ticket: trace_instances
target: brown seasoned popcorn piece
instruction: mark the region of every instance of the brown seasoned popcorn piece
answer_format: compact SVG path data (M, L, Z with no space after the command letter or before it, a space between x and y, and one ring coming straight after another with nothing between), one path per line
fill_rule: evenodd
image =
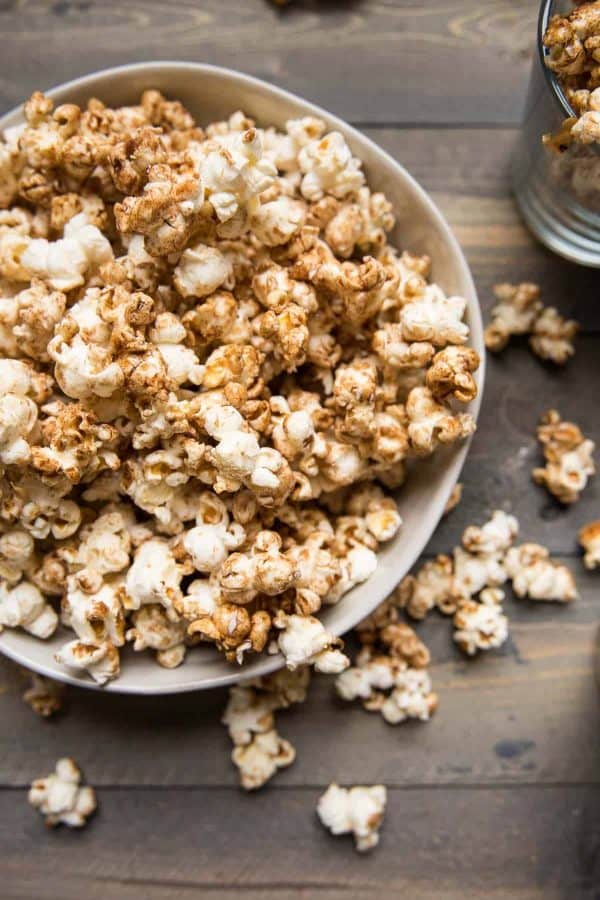
M435 398L428 387L415 387L409 393L406 404L406 413L409 419L408 434L412 449L418 456L426 456L432 453L439 444L448 444L467 437L475 431L475 422L470 414L456 413Z
M587 484L588 478L596 473L593 458L595 447L594 441L586 439L577 425L571 422L562 421L557 410L549 410L542 416L537 432L538 439L542 446L547 465L533 469L533 477L537 484L541 484L561 502L567 504L576 503Z
M558 365L563 365L575 352L573 340L579 329L577 321L564 319L554 307L545 307L534 323L529 343L534 353L542 359L549 360Z
M544 35L544 46L550 51L545 60L547 66L561 77L579 75L594 68L597 58L598 48L596 39L600 33L600 9L597 2L587 2L579 5L566 16L556 15L552 17Z
M443 399L451 396L463 403L468 403L477 396L477 386L472 374L479 367L479 357L476 351L469 347L455 346L449 346L439 352L434 356L431 364L426 373L426 384L436 399Z
M453 593L453 567L452 560L447 555L438 555L435 559L425 562L418 571L416 575L408 575L400 583L395 593L396 601L400 607L404 608L411 617L417 619L423 619L434 606L443 610L452 603Z
M584 563L586 568L591 570L600 566L600 520L596 520L588 523L580 528L578 535L579 542L584 551Z
M23 290L17 296L18 309L13 328L13 333L18 342L20 352L34 360L46 363L50 360L47 350L48 344L54 333L55 327L65 314L66 300L65 294L60 291L51 291L41 279L33 278L30 287Z
M31 708L36 714L44 718L49 718L61 710L64 691L64 686L58 682L32 672L27 674L30 678L31 684L23 694L23 699Z
M199 635L201 638L215 643L229 661L236 661L241 664L245 653L250 651L259 653L265 648L271 627L271 619L268 613L260 610L252 613L238 603L224 602L218 605L210 615L204 615L190 622L188 630L190 636Z
M32 448L32 467L45 476L64 475L75 484L85 479L89 480L104 469L116 470L120 464L118 456L115 452L118 433L114 427L106 424L98 424L97 417L80 403L67 404L58 401L46 405L42 410L48 415L40 424L44 446Z
M258 533L248 553L233 552L224 562L219 573L219 582L225 598L235 603L247 604L260 593L272 596L280 594L294 586L301 574L287 552L281 553L282 539L276 532L263 530Z
M498 303L492 309L491 313L492 319L485 331L485 342L488 349L495 352L502 350L507 344L511 336L527 334L532 331L534 323L542 308L539 285L524 282L516 285L506 283L495 285L493 289Z
M403 337L403 325L399 323L385 323L382 328L374 333L372 345L375 352L386 366L390 366L394 369L402 369L423 368L429 365L435 354L435 350L432 344L426 341L418 342L406 342Z

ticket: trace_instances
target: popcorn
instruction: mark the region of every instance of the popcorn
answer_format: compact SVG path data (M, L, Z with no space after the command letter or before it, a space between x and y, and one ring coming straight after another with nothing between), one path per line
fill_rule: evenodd
M579 328L578 323L573 320L565 320L554 307L544 307L540 299L540 290L538 285L531 283L522 283L517 285L507 284L499 284L494 287L494 292L499 302L492 310L492 320L485 330L485 340L487 348L494 352L504 349L511 336L529 334L529 344L534 353L541 358L562 365L574 354L573 340Z
M143 604L158 603L163 606L171 620L176 621L177 615L174 608L181 595L180 583L183 574L167 542L159 539L152 539L143 543L137 551L124 583L123 602L126 609L138 610Z
M432 608L436 607L444 609L451 600L453 593L453 562L448 556L439 554L434 560L427 561L423 564L416 575L408 575L400 583L396 592L398 604L405 609L412 618L423 619Z
M519 598L527 597L533 600L567 603L576 599L578 595L573 575L567 567L552 560L547 549L537 544L527 543L513 548L507 552L504 563L508 576L512 581L513 590Z
M479 601L469 600L460 601L453 622L455 628L453 639L467 655L473 656L480 650L485 650L501 646L508 636L508 619L502 612L501 603L504 597L504 592L497 588L486 588L481 591Z
M314 665L315 671L331 674L339 673L349 665L349 660L342 652L343 642L329 634L319 620L312 616L287 615L279 610L273 624L282 631L277 640L278 647L285 659L287 667L291 670L304 665Z
M595 465L593 459L595 445L593 441L585 439L579 427L573 423L561 420L560 415L556 410L548 410L541 418L537 431L538 439L542 445L546 463L543 468L539 467L533 470L534 482L544 485L561 503L568 504L576 502L587 485L589 477L595 474Z
M28 673L31 682L30 686L23 694L23 699L31 708L36 714L44 718L48 718L61 710L62 706L63 685L50 679L33 672Z
M479 362L478 354L472 348L457 346L449 346L435 355L426 375L426 385L436 399L444 399L451 396L463 403L471 402L477 395L477 386L471 374L478 368Z
M211 294L221 286L231 281L233 273L230 261L216 248L200 244L184 251L174 272L174 285L183 298L196 297L204 297Z
M385 194L372 192L343 137L312 116L288 121L283 131L260 128L240 111L201 130L182 105L148 89L134 106L111 109L92 99L84 110L34 94L25 106L25 123L0 138L0 471L2 486L0 534L0 619L46 637L58 624L51 598L61 598L61 623L71 632L55 657L64 667L103 684L119 675L121 646L152 650L157 663L172 668L208 644L239 665L252 653L283 651L289 670L253 689L277 698L298 696L310 667L339 674L348 664L340 643L314 616L374 574L379 544L393 539L403 524L391 492L410 474L411 460L471 434L473 420L449 405L474 398L477 357L467 345L466 302L430 282L431 260L387 245L395 214ZM238 757L244 780L255 787L293 753L270 725ZM382 655L417 668L427 656L426 648L392 616L376 641Z
M119 676L120 671L120 662L118 650L113 644L108 641L100 644L88 644L75 640L64 645L55 655L55 660L68 668L87 671L98 684L102 685Z
M54 772L43 778L35 780L31 786L28 797L29 803L45 817L45 825L53 827L60 824L64 824L70 827L83 827L96 808L96 798L94 788L80 785L81 773L74 761L69 758L58 759Z
M439 703L437 697L432 691L431 679L426 671L407 668L396 675L392 692L383 702L380 707L381 714L385 721L392 725L400 723L410 718L414 718L427 722Z
M335 835L350 833L354 836L356 849L361 853L372 849L379 843L379 831L384 815L387 797L386 788L382 785L367 787L358 786L348 789L340 787L335 783L330 785L318 802L317 813L322 824Z
M584 563L586 568L590 570L600 566L600 521L593 521L581 527L578 534L579 543L585 551L584 558Z
M303 196L310 201L318 200L327 192L340 200L362 186L364 182L364 175L361 170L361 162L353 157L342 135L337 132L332 132L324 137L307 143L298 153L298 163L303 176L300 189Z
M494 352L502 350L507 344L511 336L531 333L535 321L542 309L539 286L532 283L521 283L517 285L504 283L493 286L494 294L499 302L491 311L492 320L485 330L485 342L488 349Z
M255 735L249 744L235 747L232 753L232 760L240 771L240 778L242 787L247 790L255 790L261 787L275 774L278 769L291 765L295 758L295 750L290 742L280 737L276 731L273 729L267 732Z
M406 412L409 420L408 434L413 450L419 455L429 455L440 444L452 443L460 439L467 437L475 431L475 424L471 415L462 413L455 414L447 407L435 399L429 388L425 387L415 387L409 393L406 405Z
M22 581L14 587L10 588L4 583L0 583L0 631L4 627L15 628L19 627L35 637L42 639L48 639L54 633L58 625L58 617L53 607L47 603L39 589L28 581Z
M147 604L134 612L131 617L133 628L128 629L125 635L127 641L132 641L134 651L138 652L147 648L157 651L156 656L157 662L165 668L175 668L183 662L186 654L186 646L184 642L186 635L186 626L184 622L171 622L161 604Z
M559 365L563 365L574 353L573 339L577 333L579 326L574 320L565 320L554 307L545 307L534 323L529 343L534 353L542 359L549 360Z

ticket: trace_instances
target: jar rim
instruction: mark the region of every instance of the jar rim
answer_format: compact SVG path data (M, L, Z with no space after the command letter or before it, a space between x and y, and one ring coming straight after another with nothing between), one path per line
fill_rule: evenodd
M552 8L554 0L542 0L538 20L538 48L540 61L543 69L545 78L548 85L553 93L558 104L562 107L564 112L568 118L575 117L575 112L558 81L556 75L546 64L546 57L547 55L543 40L547 28L550 20Z

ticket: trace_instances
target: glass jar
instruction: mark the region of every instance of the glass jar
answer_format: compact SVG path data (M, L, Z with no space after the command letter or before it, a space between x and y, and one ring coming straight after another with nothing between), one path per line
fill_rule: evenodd
M543 135L558 133L564 120L575 115L553 72L545 65L543 37L551 15L565 14L574 8L572 3L543 0L539 15L537 41L538 51L534 57L523 126L513 159L512 173L515 196L526 224L543 244L567 259L590 267L600 267L600 147L597 143L588 145L572 143L560 151L542 142Z

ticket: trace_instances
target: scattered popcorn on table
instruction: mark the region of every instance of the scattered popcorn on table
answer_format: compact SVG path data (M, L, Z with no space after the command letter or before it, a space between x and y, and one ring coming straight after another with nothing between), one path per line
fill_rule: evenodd
M534 323L529 341L531 347L535 354L542 359L548 360L558 365L563 365L575 352L573 341L579 329L578 323L573 320L565 320L554 307L545 307Z
M586 568L591 570L600 567L600 520L596 520L585 525L580 528L578 535L579 542L584 551L584 564Z
M44 718L49 718L61 710L64 691L64 686L58 682L40 675L34 672L29 672L23 671L30 679L31 684L25 691L22 698L36 714Z
M234 746L232 760L239 770L241 786L247 790L255 790L264 785L280 768L290 765L295 760L295 750L289 742L280 737L275 728L274 712L305 700L311 673L308 667L292 670L284 669L265 677L230 688L229 699L221 720L227 727Z
M573 575L567 567L552 560L547 548L537 544L527 543L517 547L513 547L506 553L505 566L508 577L512 580L513 591L519 598L527 597L534 600L567 603L576 599L578 595Z
M487 348L494 352L502 351L512 335L529 335L529 346L538 357L563 366L575 351L573 341L579 329L578 323L573 320L567 320L553 307L544 307L540 299L540 290L538 285L530 283L521 283L517 285L507 284L499 284L494 287L494 293L499 302L491 311L491 321L485 330L485 340Z
M586 439L577 425L571 422L563 421L557 411L550 409L543 415L537 430L538 439L542 446L547 465L532 470L535 482L542 485L562 503L569 504L576 502L587 485L589 477L595 474L595 467L593 456L595 445L593 441Z
M323 825L334 835L353 834L356 848L360 853L372 849L379 843L379 832L384 816L387 798L387 791L384 785L364 786L356 786L349 789L341 787L334 783L330 785L325 793L320 797L317 807L317 814Z
M508 636L508 619L503 613L501 604L504 597L504 592L498 588L486 588L481 591L478 600L465 600L459 603L457 611L454 616L453 621L455 629L453 639L465 653L471 656L475 655L478 651L499 647L503 644Z
M278 647L291 669L307 665L338 674L349 662L316 616L374 573L379 548L403 526L392 492L403 484L411 460L471 435L476 425L462 407L476 396L477 355L467 344L466 301L429 281L431 260L391 248L386 239L395 222L390 201L372 189L344 137L313 116L288 121L282 131L259 128L240 111L201 130L181 104L147 89L136 106L110 109L94 98L84 108L54 103L38 91L26 102L24 127L8 129L0 146L0 476L0 623L47 639L60 623L73 631L55 657L66 669L86 673L100 685L118 676L125 644L171 669L209 643L233 663ZM290 754L271 736L242 757L249 773L283 763Z
M70 827L83 827L97 807L95 792L92 787L80 785L81 773L74 761L69 758L63 758L58 761L54 772L44 778L38 779L32 783L28 797L30 804L45 816L45 825L50 826L64 824Z

